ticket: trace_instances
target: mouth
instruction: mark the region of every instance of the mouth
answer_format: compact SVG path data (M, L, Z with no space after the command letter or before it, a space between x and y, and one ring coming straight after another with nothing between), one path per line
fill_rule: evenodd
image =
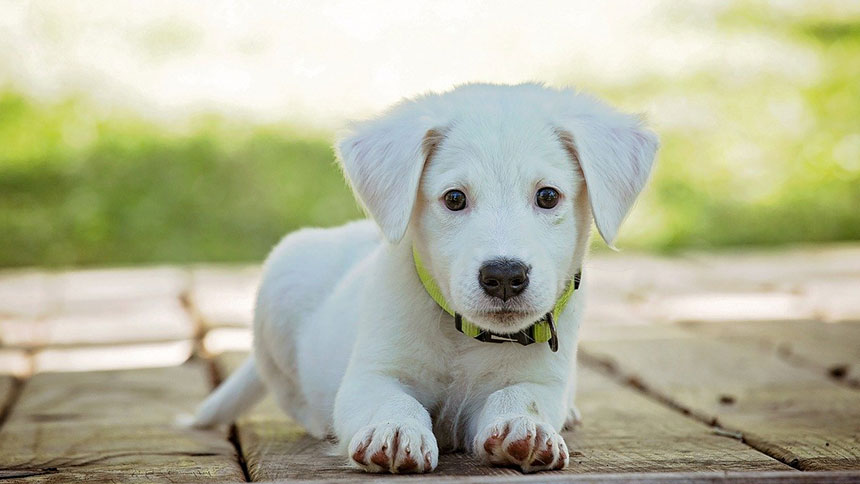
M512 318L525 317L531 313L524 311L520 310L504 309L500 309L498 310L492 310L484 312L483 315L490 318Z
M506 329L516 329L522 326L528 326L541 317L532 310L526 310L515 308L494 308L477 313L477 319L489 323L497 329L505 328Z

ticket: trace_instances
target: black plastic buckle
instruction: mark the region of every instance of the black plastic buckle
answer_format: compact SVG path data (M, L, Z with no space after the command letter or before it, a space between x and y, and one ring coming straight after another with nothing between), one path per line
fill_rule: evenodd
M552 312L548 312L545 317L546 320L549 325L551 333L551 337L548 342L552 352L557 352L559 345L559 341L553 315Z
M534 343L533 326L516 333L504 335L502 334L497 334L487 331L483 331L473 338L481 342L498 343L504 343L513 342L525 346ZM455 327L458 331L463 332L462 327L462 317L459 313L455 313Z

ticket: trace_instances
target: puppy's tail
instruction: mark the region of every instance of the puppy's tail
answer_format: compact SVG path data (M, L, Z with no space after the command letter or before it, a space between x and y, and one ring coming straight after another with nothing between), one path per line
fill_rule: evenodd
M208 428L216 425L232 423L239 415L253 406L265 395L266 389L258 374L253 354L247 358L245 362L205 400L198 408L191 425L196 428Z

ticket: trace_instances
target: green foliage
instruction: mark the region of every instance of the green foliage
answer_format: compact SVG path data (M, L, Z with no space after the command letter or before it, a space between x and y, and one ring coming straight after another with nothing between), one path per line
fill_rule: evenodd
M333 225L360 215L335 165L329 143L321 138L269 128L243 132L215 122L192 130L189 134L173 136L150 124L85 119L76 103L42 108L9 92L0 97L0 204L0 266L259 260L285 232L307 225Z
M330 226L361 216L333 160L328 136L282 127L253 127L211 118L179 131L128 116L98 115L84 101L74 100L45 106L10 91L0 94L0 266L108 264L208 261L259 261L285 232L307 225ZM652 111L673 111L674 122L658 123L662 146L654 179L622 232L621 247L669 250L691 247L709 248L745 244L773 244L860 239L860 55L860 21L823 15L804 18L775 15L758 1L727 9L719 22L727 36L753 32L799 50L812 64L785 69L761 68L742 73L706 68L675 79L655 78L615 87L584 85L621 106Z
M670 98L680 120L660 128L662 146L654 179L624 231L620 246L663 250L849 240L860 240L860 61L860 21L775 16L761 1L729 9L721 20L726 36L766 32L777 45L788 45L799 53L798 65L766 66L751 72L727 72L717 69L671 80L656 79L603 92L621 105L642 104L642 100Z

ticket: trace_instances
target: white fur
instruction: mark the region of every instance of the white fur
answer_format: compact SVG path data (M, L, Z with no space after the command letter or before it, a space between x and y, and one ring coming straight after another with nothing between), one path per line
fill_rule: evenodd
M526 472L566 466L567 450L558 433L574 416L576 342L587 278L558 319L559 351L553 354L547 344L481 343L454 330L453 318L439 308L420 283L411 258L414 245L451 306L477 325L499 333L519 332L551 309L574 273L583 266L593 212L600 232L609 244L648 177L657 144L656 137L633 118L576 92L527 84L515 86L465 85L443 95L432 94L399 104L378 118L357 124L337 144L345 174L374 222L358 221L338 228L302 230L286 237L268 257L256 307L254 358L200 407L198 426L230 421L254 396L259 376L274 393L282 408L319 439L333 433L353 465L375 472L428 472L437 465L439 449L466 449L491 464L518 466ZM531 266L529 286L523 294L504 303L485 294L477 282L478 267L485 261L499 257L517 258ZM535 192L548 185L562 193L559 205L549 210L535 206ZM441 200L449 189L462 190L468 197L468 208L452 213ZM422 142L430 129L445 136L429 157ZM575 145L574 157L561 141L566 135Z

